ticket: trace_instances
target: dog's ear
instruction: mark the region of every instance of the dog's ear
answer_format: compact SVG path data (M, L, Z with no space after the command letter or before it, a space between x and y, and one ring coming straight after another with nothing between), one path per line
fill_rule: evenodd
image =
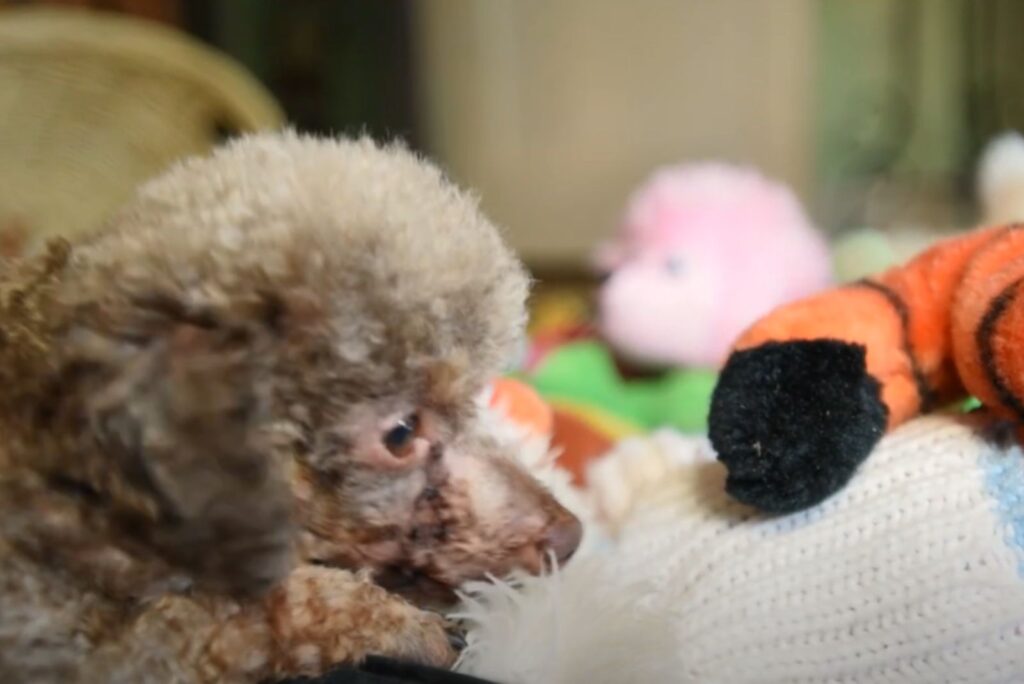
M127 312L103 319L104 325L77 329L67 336L62 356L67 374L73 377L72 385L85 440L96 448L95 462L109 471L100 479L102 492L119 520L142 542L210 588L237 593L259 592L279 580L290 569L293 527L287 459L276 457L267 436L273 330L263 322L226 321L209 312L193 313L165 299L137 303Z

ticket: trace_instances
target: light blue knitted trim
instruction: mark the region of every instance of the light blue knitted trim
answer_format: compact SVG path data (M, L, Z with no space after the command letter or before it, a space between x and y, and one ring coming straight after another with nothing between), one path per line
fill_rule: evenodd
M1001 522L1005 527L1005 541L1019 554L1018 573L1024 579L1024 455L1019 448L1005 449L992 448L986 450L980 459L984 472L986 488L995 499L997 512Z

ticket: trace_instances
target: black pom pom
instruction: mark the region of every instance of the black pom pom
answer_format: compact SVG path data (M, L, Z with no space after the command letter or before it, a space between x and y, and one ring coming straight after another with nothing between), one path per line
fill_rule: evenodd
M888 412L880 397L880 384L867 373L864 347L835 340L773 342L732 354L723 370L713 395L709 418L709 436L718 457L728 470L726 489L730 495L742 502L772 513L789 513L817 504L844 486L884 433Z

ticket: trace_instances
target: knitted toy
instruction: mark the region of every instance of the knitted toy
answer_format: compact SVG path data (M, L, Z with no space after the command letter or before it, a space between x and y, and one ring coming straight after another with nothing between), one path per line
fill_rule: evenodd
M1024 234L1020 224L982 229L941 242L900 268L779 308L753 325L738 340L713 396L709 425L711 441L729 472L727 489L737 499L771 512L787 512L814 505L845 485L884 432L921 413L944 407L970 394L999 416L1024 424ZM987 197L1011 198L1024 189L1024 174L1004 176L983 169L982 178L996 178L1007 187L989 187ZM987 157L1006 164L1002 142Z
M884 439L849 487L816 508L782 517L761 516L728 497L722 487L725 474L705 439L666 432L629 440L595 463L587 481L609 537L583 550L556 576L519 579L516 592L503 584L479 584L460 613L470 628L458 670L503 683L585 684L589 682L651 682L755 684L933 684L937 683L1006 684L1024 682L1024 455L1017 445L1002 446L975 417L931 416L906 424Z

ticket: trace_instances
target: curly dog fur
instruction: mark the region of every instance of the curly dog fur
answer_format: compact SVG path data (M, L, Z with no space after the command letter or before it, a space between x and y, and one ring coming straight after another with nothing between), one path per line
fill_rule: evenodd
M53 243L44 254L9 263L0 277L0 383L0 671L6 681L252 681L317 672L374 653L445 665L454 658L442 618L415 605L446 598L462 581L521 568L539 572L549 552L566 559L579 542L579 524L478 423L476 398L512 352L523 329L528 282L523 268L470 198L449 184L438 170L401 147L279 133L245 137L205 157L185 161L145 186L102 232L72 244Z

